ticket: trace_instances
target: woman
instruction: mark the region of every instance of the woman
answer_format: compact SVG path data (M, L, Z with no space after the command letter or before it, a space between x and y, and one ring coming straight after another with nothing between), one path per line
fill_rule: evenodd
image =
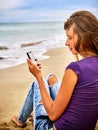
M29 70L33 75L36 78L40 92L42 100L43 103L47 114L48 114L49 119L46 120L48 120L50 124L46 123L46 125L50 126L55 130L94 130L97 121L98 115L98 62L98 23L97 19L91 12L85 11L77 11L71 15L69 19L65 22L64 26L65 32L66 30L67 39L65 44L69 47L70 51L75 55L81 55L84 59L74 62L71 63L66 67L59 90L55 98L53 100L51 97L51 93L49 96L49 91L47 91L46 86L47 86L44 80L40 68L34 64L31 60L27 59ZM54 76L52 80L56 79L56 82L58 82L57 78ZM42 127L42 130L44 130L44 127ZM35 129L38 130L37 126ZM54 86L52 87L55 87L55 83ZM42 121L42 116L41 119Z

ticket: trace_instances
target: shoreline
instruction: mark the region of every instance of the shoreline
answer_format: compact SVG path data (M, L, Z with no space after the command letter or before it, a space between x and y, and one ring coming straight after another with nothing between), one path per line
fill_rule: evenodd
M27 63L23 63L23 64L8 68L0 70L0 104L1 102L0 109L0 128L4 129L9 128L6 130L22 130L22 128L18 128L11 122L11 118L15 115L18 115L18 113L21 107L22 106L27 93L30 85L34 78L30 72L29 72L28 68ZM49 50L45 53L42 55L49 55L50 57L49 59L45 59L38 62L41 63L42 67L42 72L44 77L48 75L50 73L55 73L59 78L61 81L65 68L70 62L75 60L73 55L71 53L66 47L62 47L62 48L51 49ZM28 124L26 128L24 128L24 130L29 129L29 130L33 129L32 121L28 121ZM97 128L96 130L98 130Z
M5 68L8 66L16 65L22 63L24 63L27 57L26 58L26 53L29 51L33 51L35 56L40 59L43 58L41 55L43 53L47 50L52 48L59 47L63 46L65 41L65 35L63 31L64 31L63 26L63 22L35 22L31 23L25 22L27 23L5 23L1 24L0 29L2 33L2 28L4 33L0 35L2 35L0 42L0 69ZM55 28L54 31L53 30L52 32L53 28ZM8 34L10 33L11 35ZM32 29L33 27L33 31ZM11 38L12 37L14 38Z

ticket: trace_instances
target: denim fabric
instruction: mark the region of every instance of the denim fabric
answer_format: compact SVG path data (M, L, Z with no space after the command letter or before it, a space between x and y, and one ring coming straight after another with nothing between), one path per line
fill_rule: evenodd
M48 117L48 116L44 107L43 103L40 103L41 99L41 97L39 87L37 81L34 81L30 87L30 88L27 95L26 99L22 108L21 109L18 117L19 121L24 123L27 119L32 111L33 111L34 117L34 130L48 130L52 128L53 126L53 124ZM44 79L44 80L46 88L48 92L54 101L54 99L58 91L59 86L59 82L56 83L50 86L49 84L48 86L47 80L49 76L48 75L46 79Z
M33 110L33 101L34 97L33 99L34 93L33 85L34 86L33 84L35 83L33 83L30 88L27 95L26 99L22 107L18 116L18 120L23 123L26 121L30 114Z

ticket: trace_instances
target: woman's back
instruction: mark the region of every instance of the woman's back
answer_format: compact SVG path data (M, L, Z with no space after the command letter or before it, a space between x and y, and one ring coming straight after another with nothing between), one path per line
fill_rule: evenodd
M98 58L94 57L88 57L84 59L76 62L71 63L67 68L71 69L77 74L78 80L77 84L76 85L75 89L73 93L72 98L67 108L61 117L54 123L57 129L58 130L94 130L96 123L98 115Z

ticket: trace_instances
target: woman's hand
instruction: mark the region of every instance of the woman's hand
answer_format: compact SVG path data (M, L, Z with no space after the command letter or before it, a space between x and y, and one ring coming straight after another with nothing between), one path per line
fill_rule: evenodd
M37 63L37 65L34 63L29 59L27 59L28 66L29 70L34 76L36 79L41 73L41 65Z

